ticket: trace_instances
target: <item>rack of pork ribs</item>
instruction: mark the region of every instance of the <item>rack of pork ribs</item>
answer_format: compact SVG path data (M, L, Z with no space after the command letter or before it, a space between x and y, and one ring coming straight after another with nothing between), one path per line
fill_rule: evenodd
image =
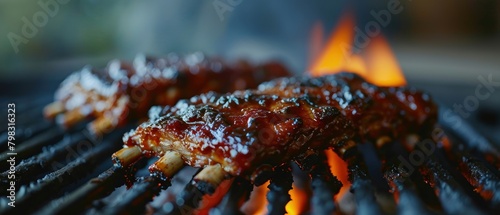
M240 60L231 64L215 57L209 57L197 52L181 57L173 53L165 57L157 58L138 55L132 63L117 60L111 61L105 69L98 69L87 66L81 70L72 74L62 82L55 94L55 101L45 107L44 114L46 118L55 119L60 124L68 128L86 119L95 119L87 125L90 131L97 134L107 133L113 129L147 117L148 109L154 105L173 105L180 99L186 98L210 91L219 92L229 92L257 87L262 82L289 75L287 69L277 62L270 62L255 66L244 60Z
M382 160L383 173L391 188L410 211L422 214L431 214L415 192L412 171L401 167L398 157L422 147L446 149L446 154L459 160L460 167L471 186L491 203L490 208L500 208L500 185L495 174L470 158L466 151L449 146L449 141L437 124L437 106L427 94L408 87L378 87L351 73L341 73L319 77L288 77L288 71L278 64L272 63L255 66L242 62L230 65L220 60L196 54L182 58L175 55L158 59L139 57L131 64L114 61L104 70L84 69L65 80L56 94L56 101L45 108L45 116L53 118L66 127L70 127L86 118L94 119L89 126L90 131L98 134L125 124L144 120L149 112L149 119L123 136L124 147L111 156L115 165L95 179L100 183L90 183L75 193L68 202L58 207L56 211L70 211L89 203L80 199L97 199L101 192L110 192L114 186L107 187L103 184L114 184L119 174L134 171L137 162L143 158L160 157L149 168L152 176L125 182L133 186L116 207L106 207L105 213L127 213L134 209L141 208L162 189L170 185L170 180L185 164L199 169L171 207L163 208L160 214L176 214L190 212L198 207L204 195L214 193L224 181L238 188L227 191L227 197L238 199L248 194L252 185L258 186L269 180L268 209L269 214L285 214L285 206L290 199L288 192L293 183L290 162L294 162L309 174L314 195L311 203L314 213L330 214L336 210L332 198L343 184L330 172L324 149L332 149L347 163L349 177L359 213L368 212L381 215L380 205L376 203L367 168L359 148L361 143L371 143ZM481 213L466 191L460 188L440 160L439 156L432 154L418 170L428 183L434 184L440 198L453 198L458 204L443 205L447 211ZM237 213L240 205L227 204L222 213ZM498 154L486 154L489 163L498 168Z
M228 94L220 94L211 92L180 101L174 106L152 107L149 112L150 119L123 136L124 148L114 154L113 159L117 167L128 167L143 157L160 157L149 169L153 177L167 182L185 165L201 168L193 178L191 184L204 194L212 194L224 179L243 178L256 186L271 179L270 192L281 193L286 198L277 198L269 204L278 209L275 214L284 213L284 205L290 200L286 188L284 192L280 187L291 187L291 176L289 162L294 161L305 170L309 171L313 179L321 179L323 185L330 195L323 201L331 201L331 197L340 189L339 182L329 171L325 160L324 149L332 148L349 165L349 176L354 188L358 187L369 186L368 174L357 148L358 143L367 141L373 143L380 149L397 141L405 144L409 148L418 141L418 137L426 137L431 135L437 119L437 108L429 96L413 89L404 87L378 87L351 73L342 73L315 78L305 77L281 78L262 84L255 90L236 91ZM393 172L397 177L405 177L404 174L396 174L400 169L396 168ZM188 206L196 208L196 204Z

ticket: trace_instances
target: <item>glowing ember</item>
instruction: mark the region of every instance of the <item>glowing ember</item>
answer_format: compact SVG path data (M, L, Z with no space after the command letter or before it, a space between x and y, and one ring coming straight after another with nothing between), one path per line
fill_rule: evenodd
M346 15L341 20L338 26L333 33L319 57L314 62L309 69L309 73L313 76L318 76L337 73L343 71L347 71L357 73L373 84L380 86L401 86L406 84L404 76L386 40L381 34L371 39L371 41L366 47L363 54L354 53L352 47L354 36L354 18L350 15ZM317 36L318 31L316 26L313 30L313 39L312 46L316 46L318 42L313 40L322 37Z
M292 188L289 192L289 193L291 197L291 201L287 203L286 207L285 208L287 212L287 214L292 215L297 215L302 213L305 206L305 204L308 200L308 196L306 192L303 190L295 186L295 182L293 185L292 183Z
M337 200L341 198L345 193L349 191L351 184L348 179L348 173L347 164L334 152L330 149L331 150L325 150L328 160L328 165L329 163L331 173L335 176L341 181L343 185L337 196L335 196L335 200Z

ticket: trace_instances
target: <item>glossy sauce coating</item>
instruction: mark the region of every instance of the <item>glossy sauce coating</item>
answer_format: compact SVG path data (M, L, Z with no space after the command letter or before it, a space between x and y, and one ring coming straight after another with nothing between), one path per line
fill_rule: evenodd
M74 73L64 80L55 95L55 100L63 103L65 111L79 110L80 114L97 118L105 117L113 121L117 126L146 116L147 110L154 105L174 105L178 100L211 91L220 92L229 92L256 87L262 82L289 75L286 69L280 64L272 62L257 66L251 65L243 60L233 64L229 64L217 58L209 58L199 53L194 53L181 58L173 53L163 58L155 58L138 55L132 64L116 60L109 63L107 68L99 70L87 66L80 71Z
M281 78L261 84L258 89L261 91L271 93L278 92L285 96L293 96L297 94L307 94L316 99L319 103L334 106L357 127L357 138L369 141L374 141L378 138L385 135L396 139L412 133L426 132L437 122L437 107L431 99L429 95L411 88L405 87L379 87L369 83L359 76L352 73L340 73L338 74L314 78L302 77Z
M198 167L217 163L221 163L225 171L237 175L253 168L256 163L263 164L276 165L305 149L305 142L318 142L318 146L331 141L340 142L346 140L350 137L343 132L349 127L349 123L342 117L336 108L325 106L319 106L307 98L283 98L251 91L238 91L230 95L204 94L193 98L189 101L183 100L173 107L164 109L158 108L152 109L152 117L149 122L143 124L133 131L125 135L124 140L126 145L131 146L139 144L145 154L161 156L165 151L174 150L182 154L184 161L190 165ZM327 133L325 129L335 131Z
M435 123L436 107L425 95L407 88L379 88L366 82L358 76L347 73L315 78L283 78L260 85L258 90L239 91L229 94L208 93L193 97L189 100L182 100L172 107L155 107L150 110L150 120L124 136L126 146L139 145L147 156L161 156L167 151L176 151L180 153L187 164L196 167L220 163L225 171L233 175L247 174L264 165L275 166L296 158L308 151L324 150L330 146L339 151L348 140L358 139L374 140L382 135L399 138L405 135L420 132L421 127Z

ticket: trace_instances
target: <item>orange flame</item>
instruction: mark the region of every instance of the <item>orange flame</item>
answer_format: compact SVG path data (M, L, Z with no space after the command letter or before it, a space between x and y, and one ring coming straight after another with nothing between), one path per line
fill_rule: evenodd
M320 76L325 74L339 72L345 68L345 65L349 65L344 61L349 60L346 56L350 56L350 43L351 45L353 40L354 34L351 30L354 25L353 19L350 14L342 18L337 28L330 38L326 48L324 48L322 52L313 65L309 70L313 76Z
M305 206L305 204L308 200L308 196L306 192L298 187L295 186L295 183L292 184L292 188L289 192L290 197L291 195L291 201L288 202L285 208L287 212L287 214L292 215L298 215L302 213Z
M330 169L331 173L335 176L341 181L343 185L341 189L335 198L335 200L337 200L341 199L344 194L348 191L351 185L350 181L348 179L348 174L347 163L338 156L333 150L329 149L330 150L325 150L326 156L327 154L328 164L330 165Z
M254 187L254 189L251 194L248 201L241 207L241 211L245 214L263 215L268 213L267 208L267 204L268 204L267 200L266 195L269 191L268 186L270 182L268 181L262 185L258 187ZM288 202L285 208L287 212L287 214L292 215L297 215L302 213L308 198L306 192L292 184L292 188L289 192L292 200Z
M390 48L389 44L383 36L379 36L372 39L371 45L367 50L368 61L370 66L369 75L368 80L373 83L379 86L399 86L406 85L406 81L403 74L401 69L395 57Z
M247 202L246 202L242 205L241 210L244 214L249 214L262 215L267 214L267 200L266 195L269 190L268 188L267 188L270 182L268 180L267 182L258 187L254 186L254 187Z
M388 43L381 34L373 38L371 38L363 54L353 53L354 29L354 18L350 15L345 15L340 21L338 26L333 33L323 51L310 67L309 71L312 76L318 76L346 71L357 73L368 81L379 86L401 86L406 84L404 76L400 68L394 55L390 49ZM313 30L313 38L312 46L317 46L318 42L314 38L319 38L316 26Z
M229 179L231 180L226 180L222 181L213 194L209 195L204 195L201 202L199 207L194 212L194 214L201 215L209 214L210 209L211 209L219 204L222 199L226 194L231 186L232 183L234 179Z

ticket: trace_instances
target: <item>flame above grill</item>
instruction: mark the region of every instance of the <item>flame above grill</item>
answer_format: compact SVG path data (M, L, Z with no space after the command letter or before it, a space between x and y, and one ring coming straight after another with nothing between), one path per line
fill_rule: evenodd
M365 49L362 51L354 41L355 36L354 33L355 23L352 15L348 14L343 16L340 22L321 52L317 58L312 60L312 64L307 71L313 76L318 76L337 73L343 71L347 71L357 73L373 84L380 86L402 86L406 84L406 81L399 65L386 40L383 35L379 34L374 37L369 39ZM312 31L311 50L311 56L316 56L317 46L322 43L316 40L321 40L322 29L318 27L321 24L316 24Z
M333 32L328 41L324 44L322 40L323 29L321 23L316 23L311 30L311 35L310 54L311 64L308 70L309 74L313 76L319 76L347 71L359 74L368 81L379 86L402 86L407 84L401 69L384 36L380 34L371 39L365 50L357 52L353 45L355 36L354 34L355 20L352 14L346 13L341 19L337 27ZM331 150L327 150L326 153L332 174L338 177L343 185L339 193L335 196L335 200L339 200L350 188L351 184L348 179L347 170L347 164ZM292 199L286 206L287 214L300 214L307 200L305 192L294 187L289 193ZM258 214L267 212L264 208ZM262 205L257 206L263 208Z

